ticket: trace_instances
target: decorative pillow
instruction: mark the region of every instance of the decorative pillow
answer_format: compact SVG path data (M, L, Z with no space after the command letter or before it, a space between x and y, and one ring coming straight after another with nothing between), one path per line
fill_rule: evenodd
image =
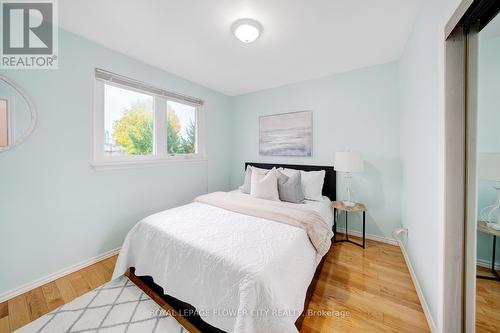
M240 186L240 189L243 193L250 194L251 180L252 171L252 167L251 166L247 166L245 173L245 177L244 182L242 186Z
M268 169L264 169L253 167L249 165L248 165L246 169L245 174L244 184L238 188L244 193L249 194L250 194L251 188L251 183L252 169L257 170L263 171L267 173L270 170Z
M326 172L324 170L316 171L310 171L308 172L300 170L300 175L301 173L302 188L305 198L306 199L316 201L322 201L322 190L325 176Z
M279 197L277 181L276 169L267 170L263 171L253 167L251 179L251 189L250 193L252 197L270 200L279 201Z
M326 174L324 170L316 171L307 171L291 169L286 168L284 169L280 169L285 175L290 176L300 173L301 175L302 188L305 199L317 201L322 201L322 191L325 175Z
M289 176L285 175L282 171L277 171L278 184L279 200L284 201L295 203L301 203L305 199L302 188L301 180L301 176L300 172L296 172Z
M278 171L279 171L285 175L289 177L290 177L298 173L300 173L300 170L285 168L279 168Z

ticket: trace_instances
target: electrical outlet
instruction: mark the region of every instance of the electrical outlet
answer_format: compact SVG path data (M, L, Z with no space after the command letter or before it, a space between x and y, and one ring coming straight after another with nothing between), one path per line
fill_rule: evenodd
M393 235L395 239L400 240L400 241L408 237L408 228L404 227L399 227L401 228L398 228L393 231Z

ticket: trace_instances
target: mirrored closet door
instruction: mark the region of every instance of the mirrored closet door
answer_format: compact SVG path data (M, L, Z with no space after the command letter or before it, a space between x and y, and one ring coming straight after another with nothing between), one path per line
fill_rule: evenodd
M500 15L498 15L479 31L474 42L476 50L472 60L473 79L472 86L475 90L470 92L477 112L475 119L476 124L475 147L475 186L468 187L475 190L476 219L475 242L476 294L475 301L476 332L500 332L500 277L498 272L500 268Z

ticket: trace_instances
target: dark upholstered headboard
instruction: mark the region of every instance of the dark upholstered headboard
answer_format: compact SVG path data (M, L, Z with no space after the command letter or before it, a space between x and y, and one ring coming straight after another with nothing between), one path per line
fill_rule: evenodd
M264 169L271 169L274 167L279 168L279 167L299 170L310 171L316 171L325 170L325 177L322 192L323 195L329 197L331 201L336 201L336 172L333 166L300 165L280 164L269 163L265 163L245 162L245 171L248 165L253 166Z

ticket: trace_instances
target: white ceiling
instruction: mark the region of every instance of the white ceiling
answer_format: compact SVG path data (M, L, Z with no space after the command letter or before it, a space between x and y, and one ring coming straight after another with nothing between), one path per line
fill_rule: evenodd
M228 95L241 94L396 60L401 55L419 9L421 0L142 0L59 0L60 22L63 28L120 52ZM246 45L235 39L229 28L234 20L246 17L256 19L263 25L264 33L255 43Z

